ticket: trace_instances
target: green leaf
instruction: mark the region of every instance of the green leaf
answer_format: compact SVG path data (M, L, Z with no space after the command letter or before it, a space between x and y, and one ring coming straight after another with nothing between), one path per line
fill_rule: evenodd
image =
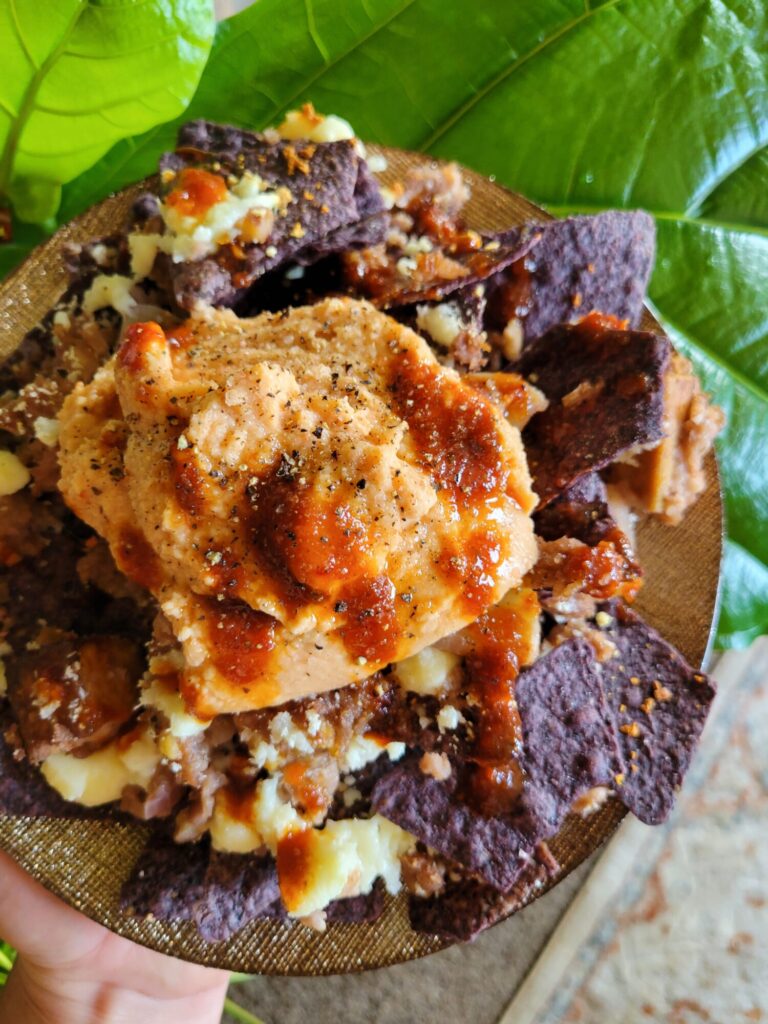
M261 0L221 27L189 113L258 128L274 122L289 108L307 100L349 119L362 137L457 159L561 212L642 205L657 215L660 256L650 291L658 312L731 417L719 451L726 490L729 533L720 637L722 645L741 645L768 628L768 309L764 297L768 292L768 7L760 0L543 0L534 4L491 0L469 7L461 0L275 0ZM159 153L173 142L175 123L120 144L91 171L65 189L64 210L72 214L111 190L152 171Z
M16 955L15 950L6 943L0 940L0 987L4 984L8 974L12 968Z
M55 211L58 188L98 160L119 139L148 129L183 112L198 82L214 36L211 0L0 0L0 37L2 41L3 72L0 81L0 194L15 200L17 215L33 222L45 221Z
M48 233L43 226L21 223L14 218L12 230L12 242L0 242L0 280L26 257L30 251L48 237Z

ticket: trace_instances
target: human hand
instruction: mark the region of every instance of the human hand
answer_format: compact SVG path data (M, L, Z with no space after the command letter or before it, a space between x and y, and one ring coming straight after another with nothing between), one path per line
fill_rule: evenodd
M5 988L0 990L0 1024L169 1024L176 1021L186 1024L219 1024L229 978L228 973L186 963L149 950L116 935L72 909L39 885L6 855L0 852L0 935L20 952Z

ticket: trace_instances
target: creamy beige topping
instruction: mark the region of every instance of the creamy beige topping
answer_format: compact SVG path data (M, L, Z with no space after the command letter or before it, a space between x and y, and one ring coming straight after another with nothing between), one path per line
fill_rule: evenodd
M72 509L107 539L119 568L156 594L186 660L179 684L188 707L202 717L271 705L362 679L385 664L403 659L476 618L522 578L536 557L530 514L534 501L519 432L507 422L497 404L438 363L427 344L413 332L364 302L331 298L310 307L244 321L224 312L203 311L167 335L156 323L130 326L116 358L67 400L61 414L61 490Z

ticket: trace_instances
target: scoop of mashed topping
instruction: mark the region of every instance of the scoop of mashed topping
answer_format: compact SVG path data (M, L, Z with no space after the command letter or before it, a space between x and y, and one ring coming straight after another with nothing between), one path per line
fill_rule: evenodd
M537 556L529 515L535 502L519 433L491 400L439 363L420 336L364 302L332 298L311 306L242 321L230 313L202 310L168 334L154 322L131 325L114 360L67 400L61 414L61 490L72 509L106 538L121 570L154 593L184 651L185 667L178 684L189 706L202 715L267 706L356 681L462 627L519 582Z

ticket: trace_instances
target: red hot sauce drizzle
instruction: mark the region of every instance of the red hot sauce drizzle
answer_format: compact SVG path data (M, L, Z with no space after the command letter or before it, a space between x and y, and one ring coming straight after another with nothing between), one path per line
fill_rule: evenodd
M419 361L413 353L405 351L395 360L390 385L393 407L407 423L425 471L430 474L437 488L464 511L491 497L505 493L512 497L511 474L505 463L494 406L490 400L476 391L446 376L441 367Z
M299 906L309 884L312 867L312 848L313 840L312 829L294 830L278 841L276 858L279 884L283 901L289 912Z
M213 598L200 598L207 623L211 659L218 672L237 686L248 692L249 685L257 682L267 671L276 642L275 635L278 620L262 612L255 611L243 602L220 600Z
M201 168L187 167L180 171L176 183L165 199L166 205L172 207L181 215L199 220L203 219L211 207L227 198L227 186L222 176Z
M119 569L134 582L149 590L158 590L163 582L163 570L157 555L143 534L138 530L126 527L120 533L116 547L113 551L115 562Z
M531 625L537 627L539 607L536 597L532 592L529 599L509 607L498 605L491 608L466 630L474 648L465 660L470 695L476 703L475 743L469 758L472 765L466 786L465 798L483 814L494 815L509 813L519 801L525 776L518 757L522 749L522 726L515 698L515 686L522 662L526 659Z
M353 657L381 665L392 659L396 656L400 630L396 606L396 589L389 577L381 575L373 578L364 578L345 587L342 591L342 603L348 619L339 632L346 648Z

